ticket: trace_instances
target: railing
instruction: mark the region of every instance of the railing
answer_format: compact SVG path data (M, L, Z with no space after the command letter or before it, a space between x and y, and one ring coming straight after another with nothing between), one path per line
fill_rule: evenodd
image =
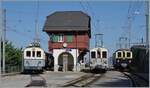
M12 65L6 64L5 73L10 73L17 72L21 72L22 70L22 66L20 65Z

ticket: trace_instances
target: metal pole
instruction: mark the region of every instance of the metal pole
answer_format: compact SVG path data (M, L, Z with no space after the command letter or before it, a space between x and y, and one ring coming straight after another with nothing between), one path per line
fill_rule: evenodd
M77 46L77 31L75 36L76 38L76 70L77 72L79 67L78 66L78 62L77 51L78 47Z
M3 73L5 73L5 39L6 27L6 10L4 8L3 13L3 33L2 31L3 35L2 33L3 37L2 36L3 39Z
M95 34L95 47L103 47L103 34ZM99 40L100 40L100 41L99 42Z
M145 3L146 5L146 9L145 7L146 13L145 12L146 19L146 46L148 51L149 47L149 31L150 33L149 28L149 1L145 1L147 2Z
M2 1L0 1L0 79L1 77L1 59L2 61L1 56L2 56L1 53L1 43L2 31Z
M97 47L97 43L96 34L95 35L95 47Z
M131 38L131 16L129 16L128 19L128 26L129 38L129 43L128 48L130 48Z
M38 27L39 29L38 25L39 26L38 22L39 12L39 1L37 1L37 9L36 13L35 26L35 40L34 41L39 43L40 41L38 33Z
M101 34L101 47L105 46L103 44L103 34Z

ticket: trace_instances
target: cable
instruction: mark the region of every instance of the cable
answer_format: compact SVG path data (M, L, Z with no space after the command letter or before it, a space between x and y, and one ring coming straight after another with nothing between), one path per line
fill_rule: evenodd
M127 15L126 18L127 20L125 21L125 24L128 24L126 25L127 27L124 28L128 30L128 32L126 32L126 30L124 30L123 34L122 35L125 36L126 35L126 33L130 33L130 35L131 35L131 30L129 30L129 24L131 29L131 24L134 24L132 23L135 20L136 17L137 16L138 12L136 14L135 11L140 11L142 4L140 1L137 2L135 4L132 3L130 1L129 6L127 11ZM132 36L133 37L133 35ZM131 36L130 36L131 37ZM131 41L130 42L131 42Z
M36 11L37 9L36 14L35 18L36 16L35 23L35 37L34 41L39 42L41 41L39 41L38 28L38 23L39 11L39 1L37 1L37 8Z
M95 19L96 18L95 13L94 13L92 8L89 2L85 2L87 3L87 8L89 8L89 12L91 12L93 19ZM95 29L97 29L96 26L95 20L94 22L93 20L93 22Z
M82 8L85 13L88 13L88 11L84 6L80 0L79 4L80 4Z
M23 33L18 31L18 30L11 28L7 26L7 29L11 29L9 30L5 30L7 31L11 31L17 34L21 35L21 36L26 38L26 37L30 38L34 36L32 36L27 34L23 32ZM44 39L38 39L41 41L46 42L46 40ZM24 35L28 35L29 36L24 36ZM30 31L30 33L31 33L31 32Z

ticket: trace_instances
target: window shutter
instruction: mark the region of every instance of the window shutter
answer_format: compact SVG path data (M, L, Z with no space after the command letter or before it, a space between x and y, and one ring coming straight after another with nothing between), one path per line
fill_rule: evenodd
M68 35L67 38L67 42L72 42L73 36L72 35Z
M54 42L58 42L58 36L57 35L53 35L52 38L53 43Z

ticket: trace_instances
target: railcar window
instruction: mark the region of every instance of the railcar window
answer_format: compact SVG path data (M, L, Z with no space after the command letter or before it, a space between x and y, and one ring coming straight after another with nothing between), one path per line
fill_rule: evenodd
M127 52L127 57L130 57L131 56L130 52Z
M118 52L118 57L121 57L121 52Z
M97 57L100 58L101 56L101 55L100 51L97 51Z
M107 58L107 53L108 52L104 51L102 53L102 58Z
M26 51L26 56L29 57L31 56L31 52L30 51Z
M123 57L125 57L125 52L123 52Z
M39 51L37 51L37 57L41 57L41 52Z
M32 51L32 57L35 57L35 51Z
M91 52L91 58L96 58L96 53L95 52Z

